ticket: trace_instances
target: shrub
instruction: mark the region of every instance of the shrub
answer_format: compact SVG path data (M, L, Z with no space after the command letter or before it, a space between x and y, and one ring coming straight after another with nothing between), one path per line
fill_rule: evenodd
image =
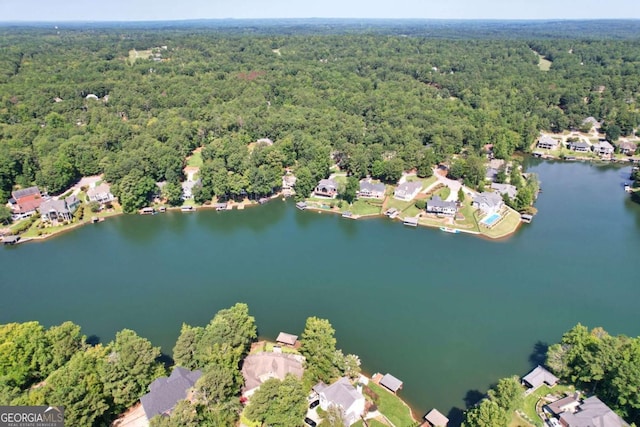
M426 207L426 200L422 199L418 199L420 200L416 200L415 205L415 207L421 210L424 210Z

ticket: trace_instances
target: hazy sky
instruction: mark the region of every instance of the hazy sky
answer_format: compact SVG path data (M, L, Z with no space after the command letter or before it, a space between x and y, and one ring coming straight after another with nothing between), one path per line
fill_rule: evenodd
M236 18L300 18L319 17L342 18L404 18L449 19L555 19L640 18L640 0L412 0L185 0L0 0L0 21L93 21L116 20L120 21Z

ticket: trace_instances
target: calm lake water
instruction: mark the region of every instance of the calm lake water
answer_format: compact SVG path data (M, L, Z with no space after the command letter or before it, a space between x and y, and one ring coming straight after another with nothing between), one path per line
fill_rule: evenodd
M613 334L639 335L640 327L637 261L640 250L640 205L633 204L621 188L631 169L576 163L533 163L528 170L539 174L544 191L536 204L540 214L508 241L496 242L424 228L408 228L387 219L353 221L331 215L297 211L291 202L274 201L262 207L230 212L169 213L155 216L123 216L83 228L42 243L32 243L0 250L0 323L35 319L48 326L70 320L82 326L84 333L108 343L121 328L132 328L169 354L183 322L204 326L218 310L240 301L247 302L258 323L260 335L273 338L281 331L302 333L307 316L327 317L337 331L338 345L347 353L359 353L367 372L390 372L405 382L401 395L421 414L434 407L454 415L477 390L483 391L500 377L525 373L535 362L541 344L557 342L563 332L579 322L591 327L601 326Z

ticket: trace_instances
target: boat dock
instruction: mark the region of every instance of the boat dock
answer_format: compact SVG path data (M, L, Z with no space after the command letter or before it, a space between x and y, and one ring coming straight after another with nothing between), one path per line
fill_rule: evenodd
M414 227L417 227L418 223L418 217L405 217L403 221L403 225Z

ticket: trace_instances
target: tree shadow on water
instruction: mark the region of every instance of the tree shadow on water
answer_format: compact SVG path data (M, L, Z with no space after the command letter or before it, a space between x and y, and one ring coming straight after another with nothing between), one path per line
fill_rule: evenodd
M91 335L86 338L86 344L87 344L91 346L95 346L99 344L100 342L100 338L96 335Z
M464 398L464 402L466 407L466 409L468 409L474 406L479 402L485 397L485 393L483 393L478 390L468 390Z
M546 357L549 346L549 344L541 341L537 341L534 345L533 351L529 357L529 361L532 367L535 367L539 365L544 365L546 361Z
M448 426L451 427L459 427L461 426L464 419L464 412L461 408L454 407L449 411L447 415L446 415L449 420Z

